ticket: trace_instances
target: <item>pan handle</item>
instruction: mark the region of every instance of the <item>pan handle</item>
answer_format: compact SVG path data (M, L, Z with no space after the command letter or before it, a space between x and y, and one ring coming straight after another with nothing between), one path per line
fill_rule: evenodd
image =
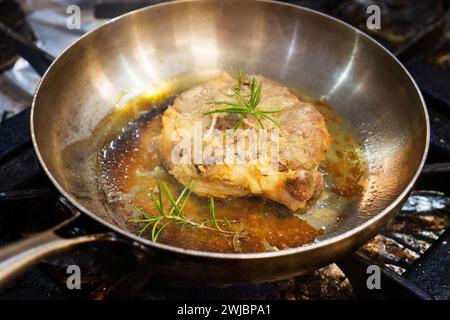
M81 244L102 241L118 241L119 239L114 233L101 233L81 236L67 239L57 235L55 231L79 217L77 215L50 229L39 233L28 238L0 247L0 288L6 285L28 268L40 261L43 258L55 253L72 248Z
M5 23L0 22L0 35L3 35L6 40L14 47L18 54L28 61L40 76L43 76L47 69L51 65L55 58L46 52L42 50L35 45L31 42L26 40L19 34L4 24Z

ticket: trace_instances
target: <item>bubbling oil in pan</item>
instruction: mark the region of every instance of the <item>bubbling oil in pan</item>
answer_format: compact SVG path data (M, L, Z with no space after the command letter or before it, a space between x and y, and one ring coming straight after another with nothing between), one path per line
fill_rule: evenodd
M158 236L157 241L179 247L203 251L226 252L260 252L297 247L314 241L318 236L332 228L339 221L358 199L365 185L367 168L363 156L363 148L351 127L328 105L308 98L297 93L299 98L313 103L324 117L333 141L320 168L325 180L324 192L305 209L292 212L283 205L257 197L243 197L215 201L215 215L218 222L226 219L237 232L238 237L225 233L193 226L174 223L167 225ZM150 216L159 214L148 193L155 193L158 188L158 182L164 181L175 198L181 193L184 187L167 172L159 155L158 141L162 128L161 113L155 110L156 105L169 105L176 94L206 80L204 75L186 74L165 82L150 94L146 91L130 94L118 104L105 123L126 124L102 149L98 156L98 169L97 180L100 191L105 195L106 205L117 221L122 221L121 226L137 234L144 224L130 221L141 216L135 207L140 209ZM191 194L183 210L183 214L191 221L204 221L211 220L210 204L209 199ZM141 235L151 239L151 227ZM134 116L128 123L126 119Z

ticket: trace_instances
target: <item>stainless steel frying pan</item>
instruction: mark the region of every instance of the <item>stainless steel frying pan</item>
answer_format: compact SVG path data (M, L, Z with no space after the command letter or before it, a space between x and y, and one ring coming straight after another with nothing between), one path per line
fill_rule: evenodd
M153 6L127 14L83 36L60 55L44 75L34 98L31 116L31 130L34 147L41 164L50 179L62 195L81 212L107 226L113 233L66 239L60 238L52 230L0 249L0 283L47 254L90 241L120 239L144 246L153 255L151 268L189 279L227 283L269 281L293 276L330 263L360 247L380 231L395 214L406 198L422 167L428 149L429 125L425 103L413 79L396 58L371 38L345 23L315 11L291 5L265 1L200 1L179 1ZM192 251L152 242L121 229L102 204L94 188L94 175L87 169L69 170L63 151L66 146L89 137L95 127L113 107L121 91L126 88L156 82L182 73L212 68L236 70L262 74L329 103L358 130L364 142L369 164L368 184L361 199L340 223L317 242L298 248L274 252L246 254L230 254ZM72 164L86 162L86 154L72 154Z

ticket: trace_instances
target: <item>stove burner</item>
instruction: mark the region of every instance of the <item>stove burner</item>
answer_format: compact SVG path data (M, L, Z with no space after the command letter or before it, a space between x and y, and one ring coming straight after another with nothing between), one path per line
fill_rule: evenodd
M440 0L423 1L412 4L411 1L399 0L350 0L342 2L333 12L333 14L370 34L384 43L390 49L394 51L401 46L417 37L417 34L436 21L444 14L444 1ZM376 5L380 8L381 18L381 29L377 30L371 30L366 27L366 23L368 16L366 10L371 5Z
M0 21L14 30L20 34L26 39L30 41L34 40L34 36L32 31L25 19L25 16L19 5L16 1L6 0L0 0ZM17 53L10 47L4 39L0 35L0 71L5 70L13 66L18 57Z
M0 298L19 298L34 294L35 286L27 287L35 276L45 280L40 289L50 298L64 296L91 299L135 298L170 299L229 299L238 297L245 299L319 299L325 297L336 299L352 299L358 297L399 297L424 299L449 297L450 289L438 284L448 276L446 269L450 262L446 242L450 240L450 199L442 192L414 191L400 213L386 228L382 233L352 256L338 262L344 273L334 264L302 276L278 282L255 285L216 286L211 284L187 285L148 271L151 261L144 253L124 244L101 244L77 249L46 259L12 287L0 292ZM0 217L0 243L7 243L35 232L44 230L56 224L69 214L67 208L57 200L57 191L49 188L0 193L0 206L4 212ZM372 292L365 289L366 269L369 264L382 265L383 281L388 287L380 292ZM71 236L104 231L103 227L86 217L82 217L70 227L63 231L66 236ZM65 288L67 265L78 264L84 271L82 290L74 292ZM424 174L417 184L422 187L437 173L446 182L450 177L450 167L427 166Z

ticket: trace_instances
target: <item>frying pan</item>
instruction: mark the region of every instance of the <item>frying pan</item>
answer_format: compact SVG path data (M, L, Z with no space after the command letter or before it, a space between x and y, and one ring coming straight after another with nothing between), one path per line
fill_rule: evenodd
M106 226L112 232L66 239L56 235L54 229L2 248L0 252L0 278L2 283L46 255L87 242L119 239L144 247L152 257L149 268L191 280L221 283L256 282L277 280L297 275L333 262L357 249L376 235L397 212L407 197L424 163L428 148L429 122L425 104L418 87L407 71L396 58L374 40L351 26L324 14L301 7L269 1L220 1L194 0L172 2L149 7L126 14L83 36L69 47L55 60L42 78L32 103L31 126L33 145L43 169L64 198L82 213ZM150 241L122 229L105 209L95 188L94 174L86 167L69 168L63 150L67 146L92 136L95 127L110 112L123 89L151 83L188 72L217 68L261 74L330 104L355 127L363 141L368 164L368 182L359 201L346 213L346 217L316 242L297 248L265 253L219 253L188 250ZM72 165L85 163L86 154L72 154Z

